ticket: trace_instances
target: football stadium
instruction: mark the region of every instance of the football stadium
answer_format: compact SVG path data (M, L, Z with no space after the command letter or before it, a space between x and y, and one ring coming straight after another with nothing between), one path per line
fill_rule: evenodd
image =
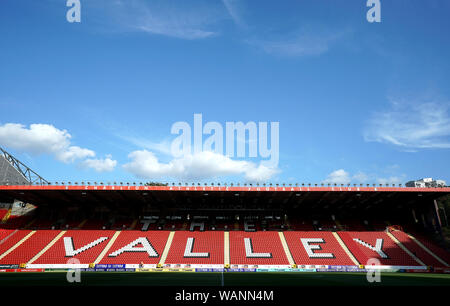
M176 304L254 303L291 305L318 304L327 306L370 303L404 305L446 302L450 285L450 34L450 0L323 0L131 0L1 0L0 13L0 301L7 306L12 303L37 304L115 305L120 303L157 305Z
M268 285L325 285L364 286L371 285L367 274L379 274L382 280L378 285L450 285L450 253L432 238L442 232L442 221L436 203L450 194L450 187L412 187L369 185L305 184L255 184L175 184L104 182L48 182L21 162L2 149L0 164L2 183L0 187L1 216L0 244L0 285L72 285L68 273L78 271L83 282L88 285L219 286Z

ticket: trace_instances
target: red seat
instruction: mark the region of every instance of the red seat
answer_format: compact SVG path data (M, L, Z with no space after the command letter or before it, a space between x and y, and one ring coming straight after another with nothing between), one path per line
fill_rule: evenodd
M173 265L183 264L198 265L224 265L224 231L177 231L174 235L165 263ZM229 252L231 265L290 265L282 245L278 232L274 231L257 232L229 231ZM308 231L304 232L284 231L284 235L290 252L297 265L355 265L330 231ZM121 232L101 261L102 264L155 264L159 263L169 236L170 231L137 231L132 230ZM78 258L82 264L94 263L116 231L92 230L69 230L53 245L34 262L35 265L66 264L70 258ZM420 266L418 262L400 247L384 232L337 232L349 250L361 264L366 264L370 258L378 259L381 265L398 266ZM18 247L0 260L0 264L18 264L27 262L47 246L60 232L59 230L38 230ZM427 265L438 267L443 265L419 246L400 230L391 233L409 250ZM0 255L5 253L32 231L28 230L18 230L0 229ZM421 236L419 240L438 256L448 263L449 253L439 248ZM138 243L133 244L138 238L146 238ZM302 238L316 239L302 242ZM150 247L143 251L144 244ZM128 245L127 251L122 249ZM316 254L329 254L319 256Z
M9 235L13 232L15 231L11 229L0 229L0 244L2 243L3 239L4 239L9 236Z
M234 232L230 232L230 265L290 265L281 243L278 232L271 231L261 232L249 232L238 231ZM251 244L253 249L253 253L269 253L272 257L267 257L263 256L259 257L248 257L246 251L245 242L245 238L250 238Z
M284 235L292 256L297 265L355 265L353 262L345 252L331 232L319 231L321 232L314 231L316 232L284 232ZM305 248L304 243L312 246L314 255L308 254L308 252ZM321 239L323 242L311 240L311 243L305 240L302 244L302 239ZM324 254L324 253L333 255L333 257L326 255L322 256L318 256L314 254ZM318 245L321 249L317 248Z
M2 239L0 246L0 255L4 254L6 252L11 248L18 242L31 232L30 230L19 230L17 231L12 231L8 233L10 234Z
M37 254L48 244L55 238L60 231L50 230L38 230L30 237L19 246L12 252L0 260L0 264L19 264L28 262L31 259ZM27 234L31 231L19 231Z
M434 243L427 237L419 234L415 234L414 237L436 255L443 260L449 265L450 265L450 252L447 251L438 246Z
M168 231L149 231L145 232L141 231L122 231L117 238L107 253L100 262L100 264L157 264L159 261L163 252L170 232ZM156 257L150 256L146 251L138 251L124 252L115 256L108 256L115 254L113 253L141 238L145 238L148 242L150 247L153 248L158 256ZM134 248L141 248L144 246L139 243L134 246Z
M381 265L398 266L419 266L421 265L402 249L384 232L338 232L339 235L350 251L360 263L365 265L368 261L368 260L373 258L379 260ZM377 239L381 243L380 247L376 249Z
M49 249L36 260L33 264L66 264L70 258L77 258L81 264L86 264L93 263L107 244L113 235L115 231L89 230L69 230ZM68 242L73 241L73 250L78 250L102 238L107 238L102 241L82 251L75 255L70 256L66 256L64 237L73 238Z
M201 232L197 231L193 232L187 231L179 231L175 233L165 264L181 264L204 265L224 265L224 232L218 231L209 231ZM209 256L199 257L193 256L185 257L186 246L188 242L188 238L193 238L192 253L205 253Z
M405 233L401 231L392 231L391 234L395 236L403 245L423 262L427 265L430 266L438 267L445 266L440 262L434 257L427 252L414 241Z

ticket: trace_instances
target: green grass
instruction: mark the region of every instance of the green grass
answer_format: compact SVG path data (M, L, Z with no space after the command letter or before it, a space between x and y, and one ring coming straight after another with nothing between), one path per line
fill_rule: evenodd
M222 273L164 272L143 273L117 272L81 272L81 283L69 283L66 279L66 273L55 272L53 273L0 273L0 287L9 286L126 286L222 286ZM380 283L368 283L364 273L341 273L337 272L323 273L291 273L287 272L281 273L272 272L266 273L245 272L239 273L228 272L223 274L223 281L225 286L450 286L450 274L436 274L416 273L412 274L402 273L382 273Z

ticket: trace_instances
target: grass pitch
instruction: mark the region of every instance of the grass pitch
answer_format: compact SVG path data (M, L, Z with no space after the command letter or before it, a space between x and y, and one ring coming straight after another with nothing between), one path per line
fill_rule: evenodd
M450 274L404 273L381 273L381 283L368 283L365 273L345 273L337 272L321 273L285 272L281 273L271 272L265 273L261 272L230 272L220 273L208 272L204 273L184 272L154 272L146 273L114 272L81 272L81 283L69 283L66 278L66 273L60 272L47 273L0 273L0 287L12 286L16 287L25 286L70 286L74 287L87 286L226 286L301 286L306 287L329 286L370 286L374 287L395 286L450 286Z

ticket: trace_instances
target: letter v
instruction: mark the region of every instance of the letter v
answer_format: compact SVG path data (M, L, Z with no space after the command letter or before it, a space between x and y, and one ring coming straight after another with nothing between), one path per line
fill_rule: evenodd
M88 249L93 247L99 244L108 239L108 237L101 237L98 239L80 248L75 250L74 248L73 241L72 237L64 237L64 245L65 249L66 257L72 257L87 250Z

